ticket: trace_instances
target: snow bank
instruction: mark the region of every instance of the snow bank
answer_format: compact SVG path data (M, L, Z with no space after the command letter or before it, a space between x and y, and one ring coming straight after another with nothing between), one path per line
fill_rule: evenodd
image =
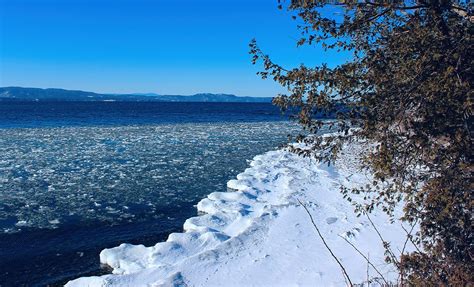
M317 235L308 215L297 199L304 203L312 215L327 243L346 268L353 283L363 283L368 277L378 277L375 271L358 252L345 241L343 236L364 253L387 279L397 279L393 267L384 263L384 250L380 240L367 218L354 216L352 205L342 198L339 189L340 183L353 186L366 183L369 178L356 170L357 155L362 147L357 144L346 148L335 167L318 164L307 158L302 158L283 150L271 151L255 157L248 168L235 179L228 182L229 192L215 192L199 202L197 208L202 215L188 219L184 224L184 232L170 234L168 239L153 246L123 244L115 248L103 250L100 255L100 262L113 267L113 274L97 277L85 277L69 282L66 286L269 286L346 286L342 272ZM393 251L400 253L405 242L405 234L399 222L391 223L388 217L381 212L376 212L370 217L386 240L390 241Z

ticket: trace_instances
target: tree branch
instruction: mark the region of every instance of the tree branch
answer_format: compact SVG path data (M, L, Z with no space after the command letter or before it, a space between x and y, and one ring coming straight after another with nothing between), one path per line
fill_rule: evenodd
M387 286L391 286L389 284L381 273L370 261L359 249L348 240L344 237L340 235L338 236L341 237L343 239L357 251L367 262L380 276Z
M349 276L346 271L346 270L340 261L334 254L331 249L327 244L325 240L315 222L311 214L305 205L297 198L297 200L301 206L305 209L306 213L309 215L310 219L320 238L327 249L343 271L343 273L349 282L349 286L353 286L352 281L351 281Z

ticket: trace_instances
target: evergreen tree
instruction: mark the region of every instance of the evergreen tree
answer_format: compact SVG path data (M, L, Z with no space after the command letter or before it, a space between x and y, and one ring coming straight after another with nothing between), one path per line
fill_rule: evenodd
M294 148L295 152L332 164L344 143L361 139L370 141L375 146L364 153L363 162L374 174L374 183L360 189L341 189L349 199L352 193L364 193L370 200L368 204L357 208L359 212L370 212L375 207L381 207L390 215L398 202L404 203L404 221L420 225L420 229L413 239L421 248L415 252L404 255L395 263L410 285L465 285L474 282L473 258L474 254L472 218L474 201L473 195L472 162L473 55L473 22L472 3L446 0L396 1L346 1L338 2L293 0L289 3L281 2L278 7L287 9L294 19L301 19L304 24L300 25L301 38L296 45L321 45L326 49L350 51L353 56L349 62L335 67L324 65L313 67L303 65L289 70L277 64L261 51L254 39L250 45L253 63L261 61L264 68L259 74L264 78L270 77L287 89L288 93L276 96L273 102L296 118L307 130L316 133L324 124L314 116L319 113L337 113L338 120L331 127L340 133L324 140L317 137L300 138L310 146L310 150ZM339 13L332 16L322 13L328 6Z

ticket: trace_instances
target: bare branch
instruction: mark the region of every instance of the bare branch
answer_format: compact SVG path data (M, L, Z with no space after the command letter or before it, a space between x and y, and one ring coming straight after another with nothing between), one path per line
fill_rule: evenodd
M382 274L375 266L372 262L370 262L369 258L366 257L357 247L344 237L340 235L338 236L345 240L348 244L356 250L367 262L380 276L387 286L389 286L389 284Z
M311 221L318 234L318 235L327 249L343 271L343 273L348 281L350 286L353 286L352 281L351 281L349 276L346 271L346 270L340 261L334 254L331 249L327 244L325 240L315 222L311 214L305 205L297 198L297 200L302 207L303 207L310 218Z
M379 237L382 242L384 247L389 254L393 262L397 267L398 269L399 265L399 261L396 258L395 254L393 252L390 247L390 244L386 241L385 241L377 228L371 219L368 213L366 211L365 213L366 215L373 228L374 228Z

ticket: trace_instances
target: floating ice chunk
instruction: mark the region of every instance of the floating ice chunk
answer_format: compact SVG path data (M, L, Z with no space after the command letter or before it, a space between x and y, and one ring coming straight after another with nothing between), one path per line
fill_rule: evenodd
M86 221L104 220L110 222L127 219L117 215L123 206L129 206L131 213L140 212L140 218L146 217L150 219L156 216L156 210L183 201L195 203L197 199L204 197L209 190L222 191L226 190L226 179L232 177L246 166L246 160L275 146L285 140L287 134L298 129L285 122L255 122L251 123L192 123L148 126L89 127L15 129L0 129L0 204L14 208L0 208L0 218L16 217L27 220L29 226L39 228L52 228L49 219L59 219L59 225L68 224L69 213L75 213L75 220ZM31 208L23 204L28 201L35 201L49 209ZM138 204L145 204L153 201L156 208L134 208ZM19 229L15 222L9 222L6 229Z
M15 225L19 227L28 226L31 224L27 221L25 220L19 220Z

